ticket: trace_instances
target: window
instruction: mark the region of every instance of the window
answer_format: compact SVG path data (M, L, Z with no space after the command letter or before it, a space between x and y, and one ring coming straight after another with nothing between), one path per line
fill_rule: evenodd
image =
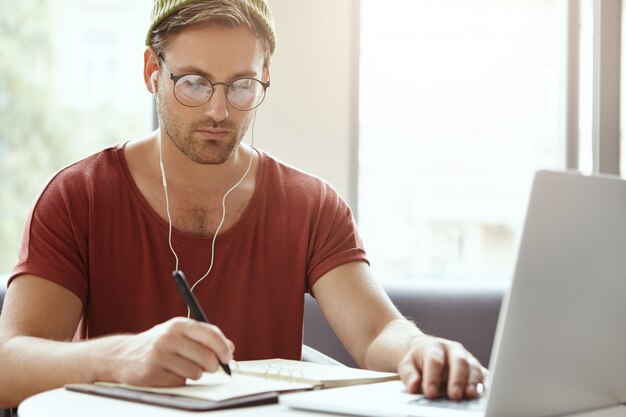
M0 275L8 273L14 265L25 219L34 198L50 176L58 169L107 145L141 135L150 130L152 114L151 96L144 90L142 74L142 55L152 0L21 0L16 2L0 2L0 125L0 176L2 180L0 191Z
M361 17L359 188L359 225L377 277L403 278L503 280L512 277L516 247L534 171L541 168L564 169L565 55L566 12L563 1L555 0L361 0Z

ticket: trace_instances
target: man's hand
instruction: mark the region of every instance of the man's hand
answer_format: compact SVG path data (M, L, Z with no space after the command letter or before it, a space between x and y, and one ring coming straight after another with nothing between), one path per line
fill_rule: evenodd
M460 343L424 335L413 338L411 348L398 365L398 371L402 380L410 393L422 392L426 397L432 399L438 397L441 393L446 392L448 397L453 400L470 399L478 397L482 392L483 382L488 372L471 353L466 350Z
M204 371L212 372L218 369L219 362L228 363L233 357L234 345L216 326L185 318L177 317L137 335L112 337L120 338L113 349L112 373L110 379L115 381L134 385L155 386L173 386L184 385L186 378L199 379Z

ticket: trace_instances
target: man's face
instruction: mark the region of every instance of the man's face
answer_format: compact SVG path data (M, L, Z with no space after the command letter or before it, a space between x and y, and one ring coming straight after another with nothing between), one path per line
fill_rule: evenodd
M198 107L187 107L180 103L173 94L174 81L170 79L168 71L163 67L160 72L158 94L158 110L161 120L161 127L174 143L189 159L201 164L221 164L232 156L245 134L253 117L254 111L241 111L231 106L226 97L226 85L217 85L209 101ZM202 75L213 83L230 83L237 78L250 77L265 81L268 74L263 74L264 51L261 43L250 29L245 27L229 28L213 24L203 24L190 27L181 32L170 35L168 46L163 56L167 69L176 76L187 74L195 74Z

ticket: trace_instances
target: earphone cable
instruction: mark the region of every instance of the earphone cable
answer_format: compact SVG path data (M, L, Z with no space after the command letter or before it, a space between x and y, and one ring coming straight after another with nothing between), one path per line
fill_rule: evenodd
M191 292L202 281L209 275L213 268L215 256L215 245L217 237L225 221L226 211L226 199L228 195L242 183L248 174L251 168L255 150L254 145L254 129L256 118L256 110L253 115L251 134L250 156L247 167L241 178L225 193L222 199L222 215L221 220L213 236L211 247L211 257L209 267L205 274L192 285ZM172 242L172 219L170 209L168 191L167 186L166 173L163 161L162 142L161 130L160 127L157 133L159 144L159 161L165 198L166 211L168 220L168 243L171 251L175 259L175 270L179 271L179 259ZM189 307L187 317L191 317Z
M237 183L234 184L224 195L222 199L222 215L221 220L213 236L211 248L211 259L209 267L205 274L191 286L191 291L193 291L197 285L209 275L214 265L215 246L216 238L224 223L226 214L226 199L229 194L242 183L251 169L253 157L255 151L254 146L254 126L256 118L256 110L253 115L253 119L251 133L250 158L249 157L248 165L244 173Z
M169 198L167 188L167 183L164 165L162 157L162 140L160 127L157 134L158 135L159 145L159 159L161 173L164 192L165 198L166 210L168 221L168 243L171 251L175 259L175 270L178 271L179 269L179 259L173 247L172 240L172 222L170 209L169 204Z

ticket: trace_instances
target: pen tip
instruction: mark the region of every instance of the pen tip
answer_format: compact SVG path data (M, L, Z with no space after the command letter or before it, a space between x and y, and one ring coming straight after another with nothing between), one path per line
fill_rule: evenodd
M221 364L222 368L227 375L232 376L232 372L228 364Z

